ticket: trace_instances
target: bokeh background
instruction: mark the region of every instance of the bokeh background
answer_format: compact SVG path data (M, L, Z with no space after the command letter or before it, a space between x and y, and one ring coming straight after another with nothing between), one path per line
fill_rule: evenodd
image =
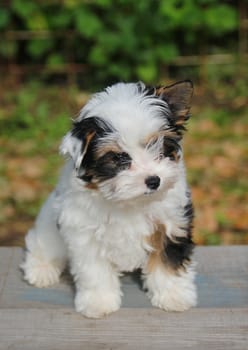
M194 81L195 89L192 114L185 137L185 156L188 169L188 180L192 187L196 215L194 236L197 244L248 244L248 60L248 1L191 0L143 0L139 1L127 0L49 0L1 0L0 5L0 208L0 245L23 245L23 238L27 229L31 226L42 202L54 186L63 161L57 152L60 140L91 93L100 89L113 82L142 80L148 84L169 84L177 80L190 79Z

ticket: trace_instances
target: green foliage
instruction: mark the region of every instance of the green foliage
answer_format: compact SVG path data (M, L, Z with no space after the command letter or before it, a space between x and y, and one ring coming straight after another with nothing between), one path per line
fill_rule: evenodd
M219 233L214 233L207 230L202 230L201 234L205 241L205 244L208 245L220 245L221 243L221 237Z
M8 11L6 10L8 9L3 8L2 10L1 8L0 15L0 29L5 28L7 27L9 20L9 15L10 15Z
M163 0L159 1L149 0L138 1L128 0L94 0L90 1L74 0L64 0L62 6L60 1L52 1L12 0L9 5L0 5L0 29L4 31L13 30L32 31L35 35L30 37L27 41L1 40L0 47L0 54L5 58L11 58L15 56L16 62L20 61L44 63L49 66L71 61L85 64L88 68L91 81L102 84L109 80L117 80L140 79L150 82L158 79L161 67L170 63L178 54L198 54L203 47L210 53L219 39L219 46L224 45L225 49L232 48L238 26L237 13L234 3L222 2L215 0ZM227 41L223 39L226 34L231 35Z
M30 141L34 142L34 146L32 148L32 152L41 154L43 149L46 153L49 148L53 148L55 145L55 139L59 140L61 137L70 126L70 121L71 111L65 109L67 102L60 105L58 102L60 97L56 89L52 87L46 90L42 90L39 84L33 82L22 89L17 93L10 92L5 94L5 99L4 104L14 107L8 109L7 114L4 107L0 109L0 129L5 138L9 140L16 140L16 142L21 144L23 142ZM64 99L62 95L60 99Z

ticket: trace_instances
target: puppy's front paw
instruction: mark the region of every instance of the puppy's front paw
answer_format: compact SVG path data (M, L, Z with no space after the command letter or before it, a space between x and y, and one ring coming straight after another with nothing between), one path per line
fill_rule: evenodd
M26 255L25 260L20 266L24 273L24 279L28 281L29 283L38 287L46 287L59 282L59 278L61 273L61 270L57 264L36 257L27 251Z
M169 288L162 291L157 291L152 294L154 295L150 295L152 305L156 307L158 307L166 311L184 311L194 306L196 306L197 300L196 290L194 286L192 284L192 287L188 289L180 290L179 290L177 286L174 286L174 288Z
M147 279L145 285L148 289L148 295L151 301L152 305L158 307L167 311L185 311L191 307L196 306L197 302L197 295L196 286L194 282L194 271L190 271L180 275L168 274L163 274L162 272L158 272L155 274L151 274Z
M85 316L89 318L99 318L103 317L108 314L116 311L120 308L121 302L121 294L118 290L116 293L110 292L106 292L103 290L97 291L91 290L87 290L89 291L77 292L75 299L75 305L76 311L81 313Z

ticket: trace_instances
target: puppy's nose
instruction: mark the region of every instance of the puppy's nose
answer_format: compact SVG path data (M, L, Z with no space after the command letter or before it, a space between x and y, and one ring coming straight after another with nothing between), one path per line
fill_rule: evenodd
M149 189L154 190L158 188L160 184L160 179L159 177L155 175L156 176L150 176L145 179L145 183Z

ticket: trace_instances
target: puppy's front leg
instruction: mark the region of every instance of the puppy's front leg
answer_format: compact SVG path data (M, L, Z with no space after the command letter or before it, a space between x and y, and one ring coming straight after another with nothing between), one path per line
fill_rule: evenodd
M84 246L82 251L79 245L70 250L70 254L71 272L74 277L76 285L75 307L77 311L83 314L84 316L92 318L100 318L119 309L121 304L121 296L120 283L118 273L113 267L110 262L103 258L99 253L98 248L91 243Z
M145 277L144 284L148 291L148 295L153 305L167 311L184 311L196 305L197 299L196 287L194 283L194 278L195 274L194 269L194 264L190 261L190 256L192 252L193 244L190 236L182 237L175 237L171 238L167 237L165 232L161 229L155 232L151 239L154 250L150 255L146 266L144 270Z

